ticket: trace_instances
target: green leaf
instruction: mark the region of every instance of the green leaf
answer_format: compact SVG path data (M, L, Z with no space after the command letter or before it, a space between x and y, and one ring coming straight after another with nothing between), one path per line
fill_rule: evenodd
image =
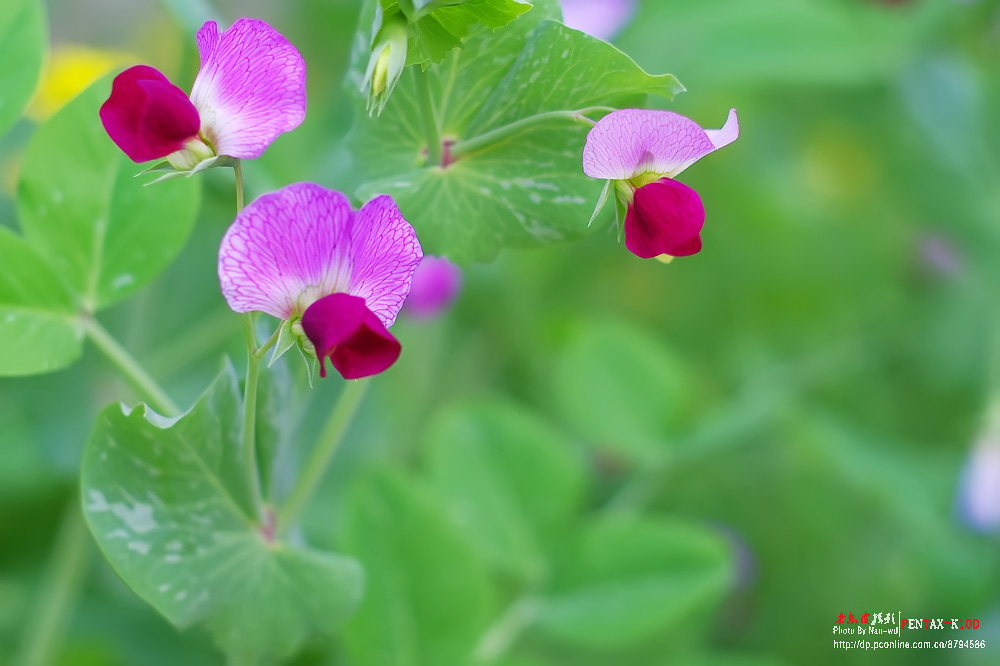
M47 29L43 4L38 0L5 0L0 6L0 135L6 133L23 112L37 86L40 76L47 40Z
M362 571L350 558L270 540L256 525L242 471L242 409L235 372L229 364L189 413L177 419L165 419L141 405L130 410L114 404L102 412L84 454L82 480L85 516L100 548L119 574L139 596L179 627L206 623L222 649L236 660L276 659L291 655L311 633L328 633L353 610L361 595Z
M614 105L643 100L647 94L657 94L669 98L683 90L676 78L669 74L654 76L645 73L629 57L609 44L554 21L544 21L532 35L514 67L471 122L468 131L473 136L535 114L566 109L578 109L602 105Z
M536 245L578 238L587 232L587 224L603 184L582 174L581 159L587 128L574 121L580 109L641 105L649 92L669 96L680 87L672 76L649 76L624 54L606 43L547 19L559 15L556 2L537 2L533 10L503 30L478 34L442 63L423 72L411 68L404 72L391 102L377 121L359 114L349 140L361 184L356 196L366 200L379 193L392 195L416 229L426 250L462 263L493 258L502 247ZM437 123L456 160L445 168L426 164L427 139L415 110L421 108L418 76L429 86Z
M433 485L445 502L454 520L490 563L506 573L512 573L528 581L541 579L546 573L544 544L562 532L581 505L585 481L585 471L566 440L546 424L518 407L499 401L490 401L455 406L440 414L431 424L425 437L429 454L428 466Z
M494 595L485 568L462 533L449 521L443 506L412 481L396 472L384 470L365 476L351 492L344 527L345 547L372 572L364 601L357 615L346 625L345 640L351 663L358 666L439 666L465 663L495 611Z
M407 64L439 63L454 49L461 46L462 42L479 30L502 28L532 8L531 4L518 2L514 0L401 0L397 2L382 1L383 6L389 13L396 5L410 23L410 36L407 49Z
M82 349L83 329L75 315L71 298L39 253L20 237L5 227L0 227L0 376L27 375L53 371L71 364L80 356Z
M583 320L572 328L557 357L551 387L557 409L588 445L610 450L630 458L648 462L657 459L677 429L681 404L685 394L685 379L682 367L661 341L624 321L606 320Z
M28 240L39 250L72 293L80 308L90 313L125 298L155 278L179 253L193 228L200 201L199 183L187 180L170 182L147 189L133 177L139 169L108 138L99 120L98 109L110 92L109 78L94 84L41 127L30 142L22 164L18 206L21 225Z
M556 569L557 578L546 598L542 600L535 623L544 632L569 644L588 649L608 649L624 647L669 631L688 627L695 614L710 609L721 600L732 579L732 566L729 546L721 536L701 526L661 519L603 518L586 527L577 546Z

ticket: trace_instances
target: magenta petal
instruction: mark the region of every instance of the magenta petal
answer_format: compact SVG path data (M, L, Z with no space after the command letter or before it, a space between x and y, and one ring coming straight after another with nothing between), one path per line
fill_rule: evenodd
M701 248L700 232L704 224L705 212L699 196L693 189L675 180L665 178L635 190L634 202L628 209L624 227L627 249L641 258L652 258L664 254L675 256L686 256L697 253Z
M198 111L182 90L170 83L164 75L152 67L141 65L126 69L114 79L111 95L100 109L101 120L110 138L136 163L164 157L184 148L186 142L197 136L200 124Z
M242 159L256 159L282 133L296 128L304 120L306 109L306 74L305 63L297 49L267 23L255 19L241 18L220 35L215 21L206 22L197 35L201 67L192 89L191 100L201 114L203 132L219 154Z
M303 329L315 348L320 364L320 375L326 377L325 360L328 356L335 367L345 379L357 379L381 373L395 363L401 352L401 346L383 324L380 318L366 307L364 299L344 293L334 293L320 299L307 308L302 318Z
M462 277L462 270L444 257L425 255L413 276L409 295L405 303L405 312L411 316L419 318L429 318L437 315L449 307L456 297L461 287Z

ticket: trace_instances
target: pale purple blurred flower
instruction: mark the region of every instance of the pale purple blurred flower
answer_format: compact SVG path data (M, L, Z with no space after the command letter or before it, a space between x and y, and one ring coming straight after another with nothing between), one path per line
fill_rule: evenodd
M563 21L567 26L585 32L602 40L610 40L629 23L635 11L635 0L561 0L563 15Z
M589 131L583 153L583 171L590 177L608 179L610 188L612 182L621 207L627 211L623 225L627 249L642 258L685 256L697 253L701 248L700 232L704 221L704 209L697 192L673 179L682 171L704 156L735 141L740 133L736 111L732 108L723 129L705 130L692 120L670 111L622 109L605 116ZM598 207L603 206L608 188Z
M974 529L985 532L993 532L1000 531L1000 433L992 432L976 443L967 461L960 480L958 504L960 513L966 523Z
M229 306L236 312L260 311L292 323L292 330L309 340L320 362L321 376L325 376L324 360L328 357L346 379L376 374L388 368L399 357L399 344L388 331L410 290L411 280L423 254L414 231L389 196L380 196L353 212L346 195L309 183L299 183L260 197L243 210L225 235L220 248L218 270L222 292Z
M448 308L456 298L460 290L463 276L460 268L443 257L425 255L414 274L409 295L405 303L405 310L408 315L418 318L428 318L436 316Z
M962 266L962 261L958 252L952 243L943 236L932 234L925 234L919 241L922 258L926 266L939 275L945 277L954 277L960 273Z
M166 157L175 169L191 171L204 162L222 157L238 159L256 159L282 133L295 129L304 120L306 109L306 78L304 61L295 47L264 21L242 17L221 35L215 21L206 22L197 35L201 66L189 98L160 72L145 65L132 67L115 78L110 98L101 108L100 115L108 135L133 161L140 162Z

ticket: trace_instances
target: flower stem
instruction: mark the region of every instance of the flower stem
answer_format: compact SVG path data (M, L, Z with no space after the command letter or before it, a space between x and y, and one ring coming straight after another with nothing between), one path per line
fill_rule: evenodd
M182 411L146 371L94 317L83 317L81 320L84 330L91 341L149 405L162 414L173 417Z
M427 77L421 73L416 73L416 80L421 106L421 114L428 143L428 166L442 166L443 151L441 138Z
M451 157L456 158L476 152L492 146L512 137L541 125L555 121L568 120L591 126L596 124L584 114L599 111L613 111L613 108L596 106L575 110L567 110L546 112L527 117L508 124L467 140L456 142L451 148Z
M244 317L244 326L247 344L247 372L245 384L244 403L243 458L245 476L258 519L263 521L264 515L263 498L259 473L256 446L256 421L257 389L261 359L256 344L253 313L246 313Z
M316 445L289 497L279 511L278 521L279 531L285 531L291 527L298 518L318 486L354 415L367 390L369 380L347 381L340 395L338 403L319 437Z
M529 596L523 596L514 601L500 618L484 632L483 636L475 649L474 656L477 662L490 663L503 656L535 618L538 610L539 603L537 599Z
M240 160L236 160L234 167L233 165L235 178L236 198L236 209L238 215L244 208L244 191L242 165Z
M258 350L254 326L254 314L248 311L244 316L244 329L247 347L247 371L244 388L243 462L245 478L257 518L263 524L266 518L258 462L256 443L256 411L260 363L264 352L274 343L270 339L266 347ZM244 210L244 190L242 164L237 159L234 165L237 216Z
M54 663L62 641L62 635L86 575L93 548L80 506L79 496L74 494L66 508L56 539L46 573L38 593L38 604L26 623L20 652L12 663L19 666L43 666Z

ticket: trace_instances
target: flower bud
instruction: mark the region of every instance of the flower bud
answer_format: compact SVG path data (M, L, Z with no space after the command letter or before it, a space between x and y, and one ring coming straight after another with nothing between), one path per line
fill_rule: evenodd
M191 171L204 161L216 157L214 150L209 146L199 137L188 140L185 144L185 148L170 154L165 158L176 171Z
M406 65L407 47L409 32L407 22L401 14L395 14L383 20L380 11L376 19L376 28L369 62L361 89L368 94L367 112L372 115L380 115L403 71Z

